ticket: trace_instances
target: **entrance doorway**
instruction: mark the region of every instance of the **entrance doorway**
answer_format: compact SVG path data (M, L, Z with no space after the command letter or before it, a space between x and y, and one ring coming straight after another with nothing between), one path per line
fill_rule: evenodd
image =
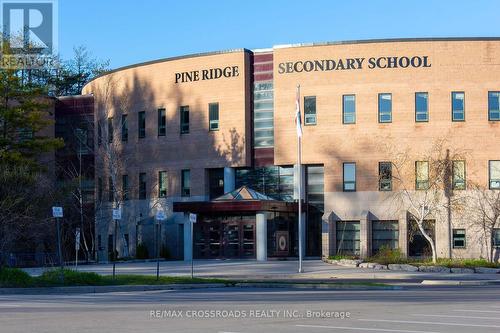
M419 229L416 220L410 219L408 223L408 255L411 257L423 257L423 258L432 256L432 251L431 247L428 242L422 234ZM424 229L429 236L435 241L435 220L424 220Z

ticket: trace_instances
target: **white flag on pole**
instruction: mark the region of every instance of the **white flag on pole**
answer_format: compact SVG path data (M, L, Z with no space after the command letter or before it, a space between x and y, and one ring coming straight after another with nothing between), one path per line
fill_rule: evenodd
M301 121L300 102L300 90L299 86L297 86L296 99L296 114L295 119L297 135L299 137L303 136L302 135L302 125Z

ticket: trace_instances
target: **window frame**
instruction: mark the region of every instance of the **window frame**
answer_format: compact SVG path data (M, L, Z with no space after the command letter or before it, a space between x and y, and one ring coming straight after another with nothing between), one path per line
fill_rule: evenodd
M415 161L415 190L429 190L430 183L429 182L429 161ZM427 167L427 180L424 182L427 182L427 185L424 187L419 187L418 170L419 170L417 166L418 164L419 163L426 163ZM424 181L419 181L422 182Z
M492 177L492 162L496 162L500 164L500 160L489 160L488 163L488 181L489 189L492 190L500 190L500 185L497 187L492 187L491 183L492 184L494 182L499 182L500 184L500 179L497 179L493 180Z
M166 170L162 170L158 172L158 197L161 198L166 198L168 194L168 173ZM162 175L164 175L165 187L166 188L162 189Z
M122 114L121 117L121 141L124 142L128 142L128 115L126 114Z
M312 126L317 125L317 101L316 96L304 96L303 100L304 108L304 126ZM314 121L312 122L308 122L308 116L306 107L309 103L306 104L306 99L308 100L312 100L314 101L313 106L314 104L314 111L313 113L309 113L309 117L310 116L314 118Z
M112 177L110 175L108 178L108 201L110 202L114 202L115 198L114 192L113 185Z
M392 123L393 119L393 104L392 93L378 93L378 123L384 124L388 123ZM381 111L381 97L384 95L388 95L390 96L391 108L389 112L390 118L390 120L388 121L383 121L381 120L381 116L383 115Z
M221 130L220 129L220 113L219 102L213 102L208 104L208 112L209 128L208 128L210 132L217 131ZM217 107L216 112L217 110L217 115L216 119L212 119L212 106L216 106ZM216 128L212 128L212 124L216 124Z
M191 176L190 169L182 169L181 172L181 197L190 197L191 195L191 185L190 187L191 181ZM189 187L185 187L186 178L186 174L188 174L189 182Z
M190 129L189 117L189 105L181 105L180 107L179 105L180 121L180 134L189 134ZM184 121L186 120L185 118L187 114L187 122Z
M464 160L453 160L452 163L452 189L455 190L466 190L467 185L466 178L466 161ZM463 163L463 187L457 187L457 184L455 178L455 164L458 163Z
M146 112L144 111L139 111L138 114L138 138L141 139L146 137Z
M166 108L158 108L157 111L157 135L158 137L162 136L166 136L166 129L167 125L166 122Z
M138 198L139 200L143 200L147 198L147 184L146 173L144 172L140 172L139 175ZM143 189L143 185L144 183L144 187Z
M356 124L356 95L354 94L346 94L342 95L342 122L345 126L346 125ZM351 95L354 99L353 100L354 109L353 116L353 121L351 122L347 122L346 119L346 107L345 109L346 102L345 98L347 97L351 97Z
M108 143L112 143L113 142L114 134L113 117L108 117L107 120L107 139Z
M430 117L429 104L429 93L427 92L421 91L423 92L415 92L415 122L421 122L426 123L424 122L429 122ZM425 110L426 119L424 120L418 120L417 100L417 95L419 95L420 94L425 94L427 97L426 112ZM422 114L422 111L420 111L420 114Z
M343 165L343 192L356 192L357 186L357 176L356 163L354 162L344 162ZM353 165L354 167L354 181L346 181L345 177L346 169L346 165ZM354 189L348 189L346 188L346 184L354 184Z
M492 232L494 233L491 236L492 247L495 248L500 248L500 228L493 228ZM498 243L496 242L497 238L496 236L497 232L499 234L498 241L499 239Z
M467 247L466 233L466 229L464 228L453 228L452 231L452 248L455 249L466 249ZM463 246L459 246L455 245L455 241L457 240L459 241L462 239L456 239L456 236L460 236L461 235L456 235L456 231L463 231Z
M389 192L392 191L393 187L392 180L392 162L385 161L381 161L380 163L379 161L379 191L385 192ZM390 167L390 174L389 187L388 189L384 189L382 186L382 173L381 173L383 164L384 165L389 165Z
M488 121L500 121L500 91L488 91ZM498 110L494 110L495 113L498 112L498 118L492 119L491 115L492 109L491 111L490 100L490 94L497 94L499 95L498 100L499 98L499 106Z
M466 117L465 112L466 112L465 103L465 92L463 91L452 91L451 94L451 108L452 122L465 122ZM463 108L462 112L463 116L463 119L457 119L455 118L454 101L454 96L457 94L462 94L463 96Z
M123 201L125 201L129 200L129 189L128 174L123 174L122 177L122 197Z

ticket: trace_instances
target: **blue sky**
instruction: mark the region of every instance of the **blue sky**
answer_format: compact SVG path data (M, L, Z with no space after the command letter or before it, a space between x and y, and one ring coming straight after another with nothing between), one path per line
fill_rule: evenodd
M59 48L64 58L70 57L74 46L85 45L95 57L110 60L112 68L155 59L193 53L238 48L265 48L281 44L380 38L478 36L500 36L500 1L496 0L445 0L391 1L381 0L335 1L311 0L307 1L279 0L228 1L148 0L135 1L127 0L59 0Z

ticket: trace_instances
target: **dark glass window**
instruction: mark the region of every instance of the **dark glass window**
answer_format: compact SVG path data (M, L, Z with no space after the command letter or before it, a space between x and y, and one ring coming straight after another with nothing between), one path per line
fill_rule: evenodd
M416 122L425 122L429 121L428 100L428 93L426 92L419 92L415 94L415 118Z
M452 92L452 120L455 121L464 121L465 119L465 96L464 92Z
M500 189L500 161L496 160L498 161L489 161L489 185L490 189Z
M337 254L358 255L360 254L360 221L336 221L336 248Z
M324 211L324 167L321 165L309 165L306 166L307 186L307 201L312 205L319 209L319 210ZM290 187L291 185L293 191L293 174L292 172L291 182ZM293 167L289 169L293 172Z
M146 116L145 111L140 111L138 114L138 137L141 138L145 138L146 134Z
M466 248L466 233L465 229L453 229L453 238L452 240L453 248Z
M114 200L114 188L113 184L112 177L109 177L108 180L108 198L109 202L113 202Z
M181 171L181 196L190 196L190 170L186 169Z
M222 168L217 168L215 169L208 169L208 177L209 191L209 195L210 199L211 199L215 198L224 194L224 169Z
M343 166L343 190L346 191L356 191L356 164L354 163L344 163Z
M382 93L378 95L378 107L379 119L379 123L388 123L392 122L392 94L388 93Z
M189 106L181 106L180 109L180 130L181 134L184 134L189 133Z
M98 201L101 202L103 198L103 183L102 178L99 177L98 180Z
M304 124L307 125L314 125L317 123L316 112L316 97L314 96L307 96L305 97L304 98L304 118L305 116Z
M254 82L254 90L253 97L254 95L253 112L253 126L254 132L253 139L255 148L269 147L273 147L274 143L274 94L273 82Z
M453 170L452 169L453 177L453 189L458 190L464 190L466 187L466 182L465 178L466 176L465 165L465 161L454 161L452 162Z
M394 250L398 248L399 242L399 226L397 220L374 220L371 222L372 230L372 253L373 255L377 254L382 247Z
M146 173L139 173L139 199L146 199Z
M126 175L122 175L122 197L124 201L128 200L129 198L129 188L128 175L124 174Z
M158 181L159 193L159 197L165 197L167 196L168 182L167 172L165 171L160 171L159 174Z
M166 134L166 110L162 108L163 109L158 109L158 136L165 136Z
M98 140L98 145L99 147L102 143L102 121L98 121L98 137L97 142Z
M121 140L125 142L128 141L128 128L127 115L125 114L121 116Z
M379 190L382 191L391 191L392 189L392 163L390 162L379 162Z
M114 131L113 124L113 118L111 117L109 118L108 119L108 142L111 143L113 142Z
M492 121L496 121L500 120L500 93L499 91L495 91L493 92L489 92L488 95L488 100L489 120Z
M495 228L494 230L493 228L493 233L492 237L493 247L498 248L500 247L500 228Z
M211 131L215 131L219 130L219 103L210 103L209 106L209 130Z
M416 190L427 190L429 187L429 163L426 161L417 161L415 164Z
M354 124L356 121L356 112L355 99L355 95L343 95L343 123L346 124Z

